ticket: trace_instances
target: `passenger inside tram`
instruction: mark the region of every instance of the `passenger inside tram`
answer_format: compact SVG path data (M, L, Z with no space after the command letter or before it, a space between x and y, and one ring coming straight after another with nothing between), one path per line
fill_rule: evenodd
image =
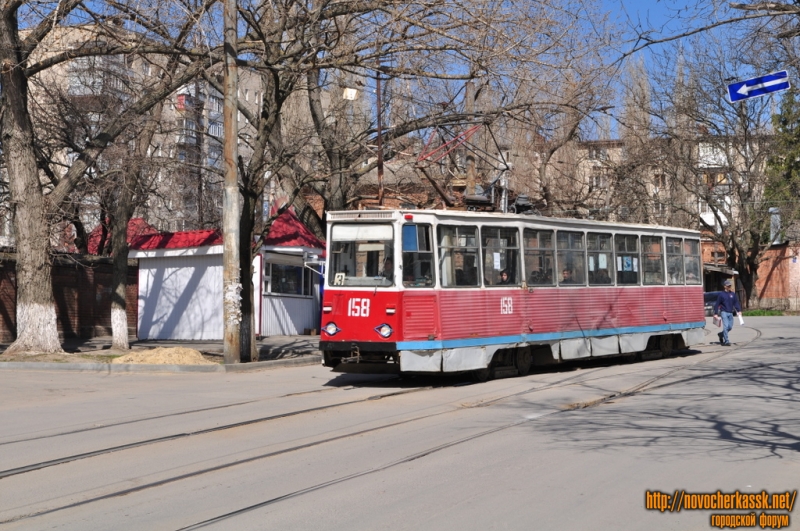
M607 270L605 269L600 269L596 272L593 283L600 284L611 284L611 280Z
M384 262L383 269L381 276L387 279L392 280L394 275L394 269L393 260L390 258L386 258Z

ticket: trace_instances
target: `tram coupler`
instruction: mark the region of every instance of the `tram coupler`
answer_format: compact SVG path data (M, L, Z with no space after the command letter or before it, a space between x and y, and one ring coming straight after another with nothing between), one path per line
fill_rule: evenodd
M361 361L360 349L358 345L352 344L350 352L351 356L341 358L341 362L346 363L360 363Z

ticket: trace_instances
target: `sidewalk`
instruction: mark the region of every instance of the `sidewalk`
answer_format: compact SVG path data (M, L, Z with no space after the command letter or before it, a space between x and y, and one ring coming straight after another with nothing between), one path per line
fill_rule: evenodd
M320 364L322 357L319 349L319 335L314 336L272 336L256 341L259 357L258 362L244 363L232 365L207 368L207 370L239 371L290 366ZM170 340L137 340L131 337L130 346L132 351L151 349L159 347L185 347L197 350L208 357L215 358L221 363L223 359L223 340L190 341ZM99 356L124 354L119 351L111 351L112 338L108 336L87 339L69 338L62 341L62 348L69 354L77 354ZM0 363L0 368L32 368L36 369L55 368L76 370L83 369L93 370L97 367L113 367L117 370L131 370L132 365L112 365L108 363L93 363L89 361L74 363L50 363L33 361L27 362L10 361ZM177 371L179 366L162 366L161 370ZM9 343L0 343L0 355L8 348ZM197 367L184 366L189 370L205 370Z

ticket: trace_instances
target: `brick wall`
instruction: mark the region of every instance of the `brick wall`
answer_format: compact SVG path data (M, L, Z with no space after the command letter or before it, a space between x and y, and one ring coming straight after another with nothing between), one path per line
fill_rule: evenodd
M111 335L111 320L110 316L112 267L110 260L96 259L86 261L69 258L57 260L53 267L53 289L56 307L58 329L60 337L75 337L86 338ZM0 341L7 342L14 340L16 332L16 300L15 261L6 259L0 262ZM126 295L128 328L129 335L135 335L138 315L138 266L128 265L128 282Z

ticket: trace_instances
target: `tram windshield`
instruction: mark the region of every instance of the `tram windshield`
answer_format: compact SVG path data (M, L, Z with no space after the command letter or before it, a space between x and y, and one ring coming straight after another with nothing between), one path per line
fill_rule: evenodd
M394 228L388 224L365 224L339 223L331 227L329 284L333 286L389 287L394 285L395 267L393 252L394 246Z

